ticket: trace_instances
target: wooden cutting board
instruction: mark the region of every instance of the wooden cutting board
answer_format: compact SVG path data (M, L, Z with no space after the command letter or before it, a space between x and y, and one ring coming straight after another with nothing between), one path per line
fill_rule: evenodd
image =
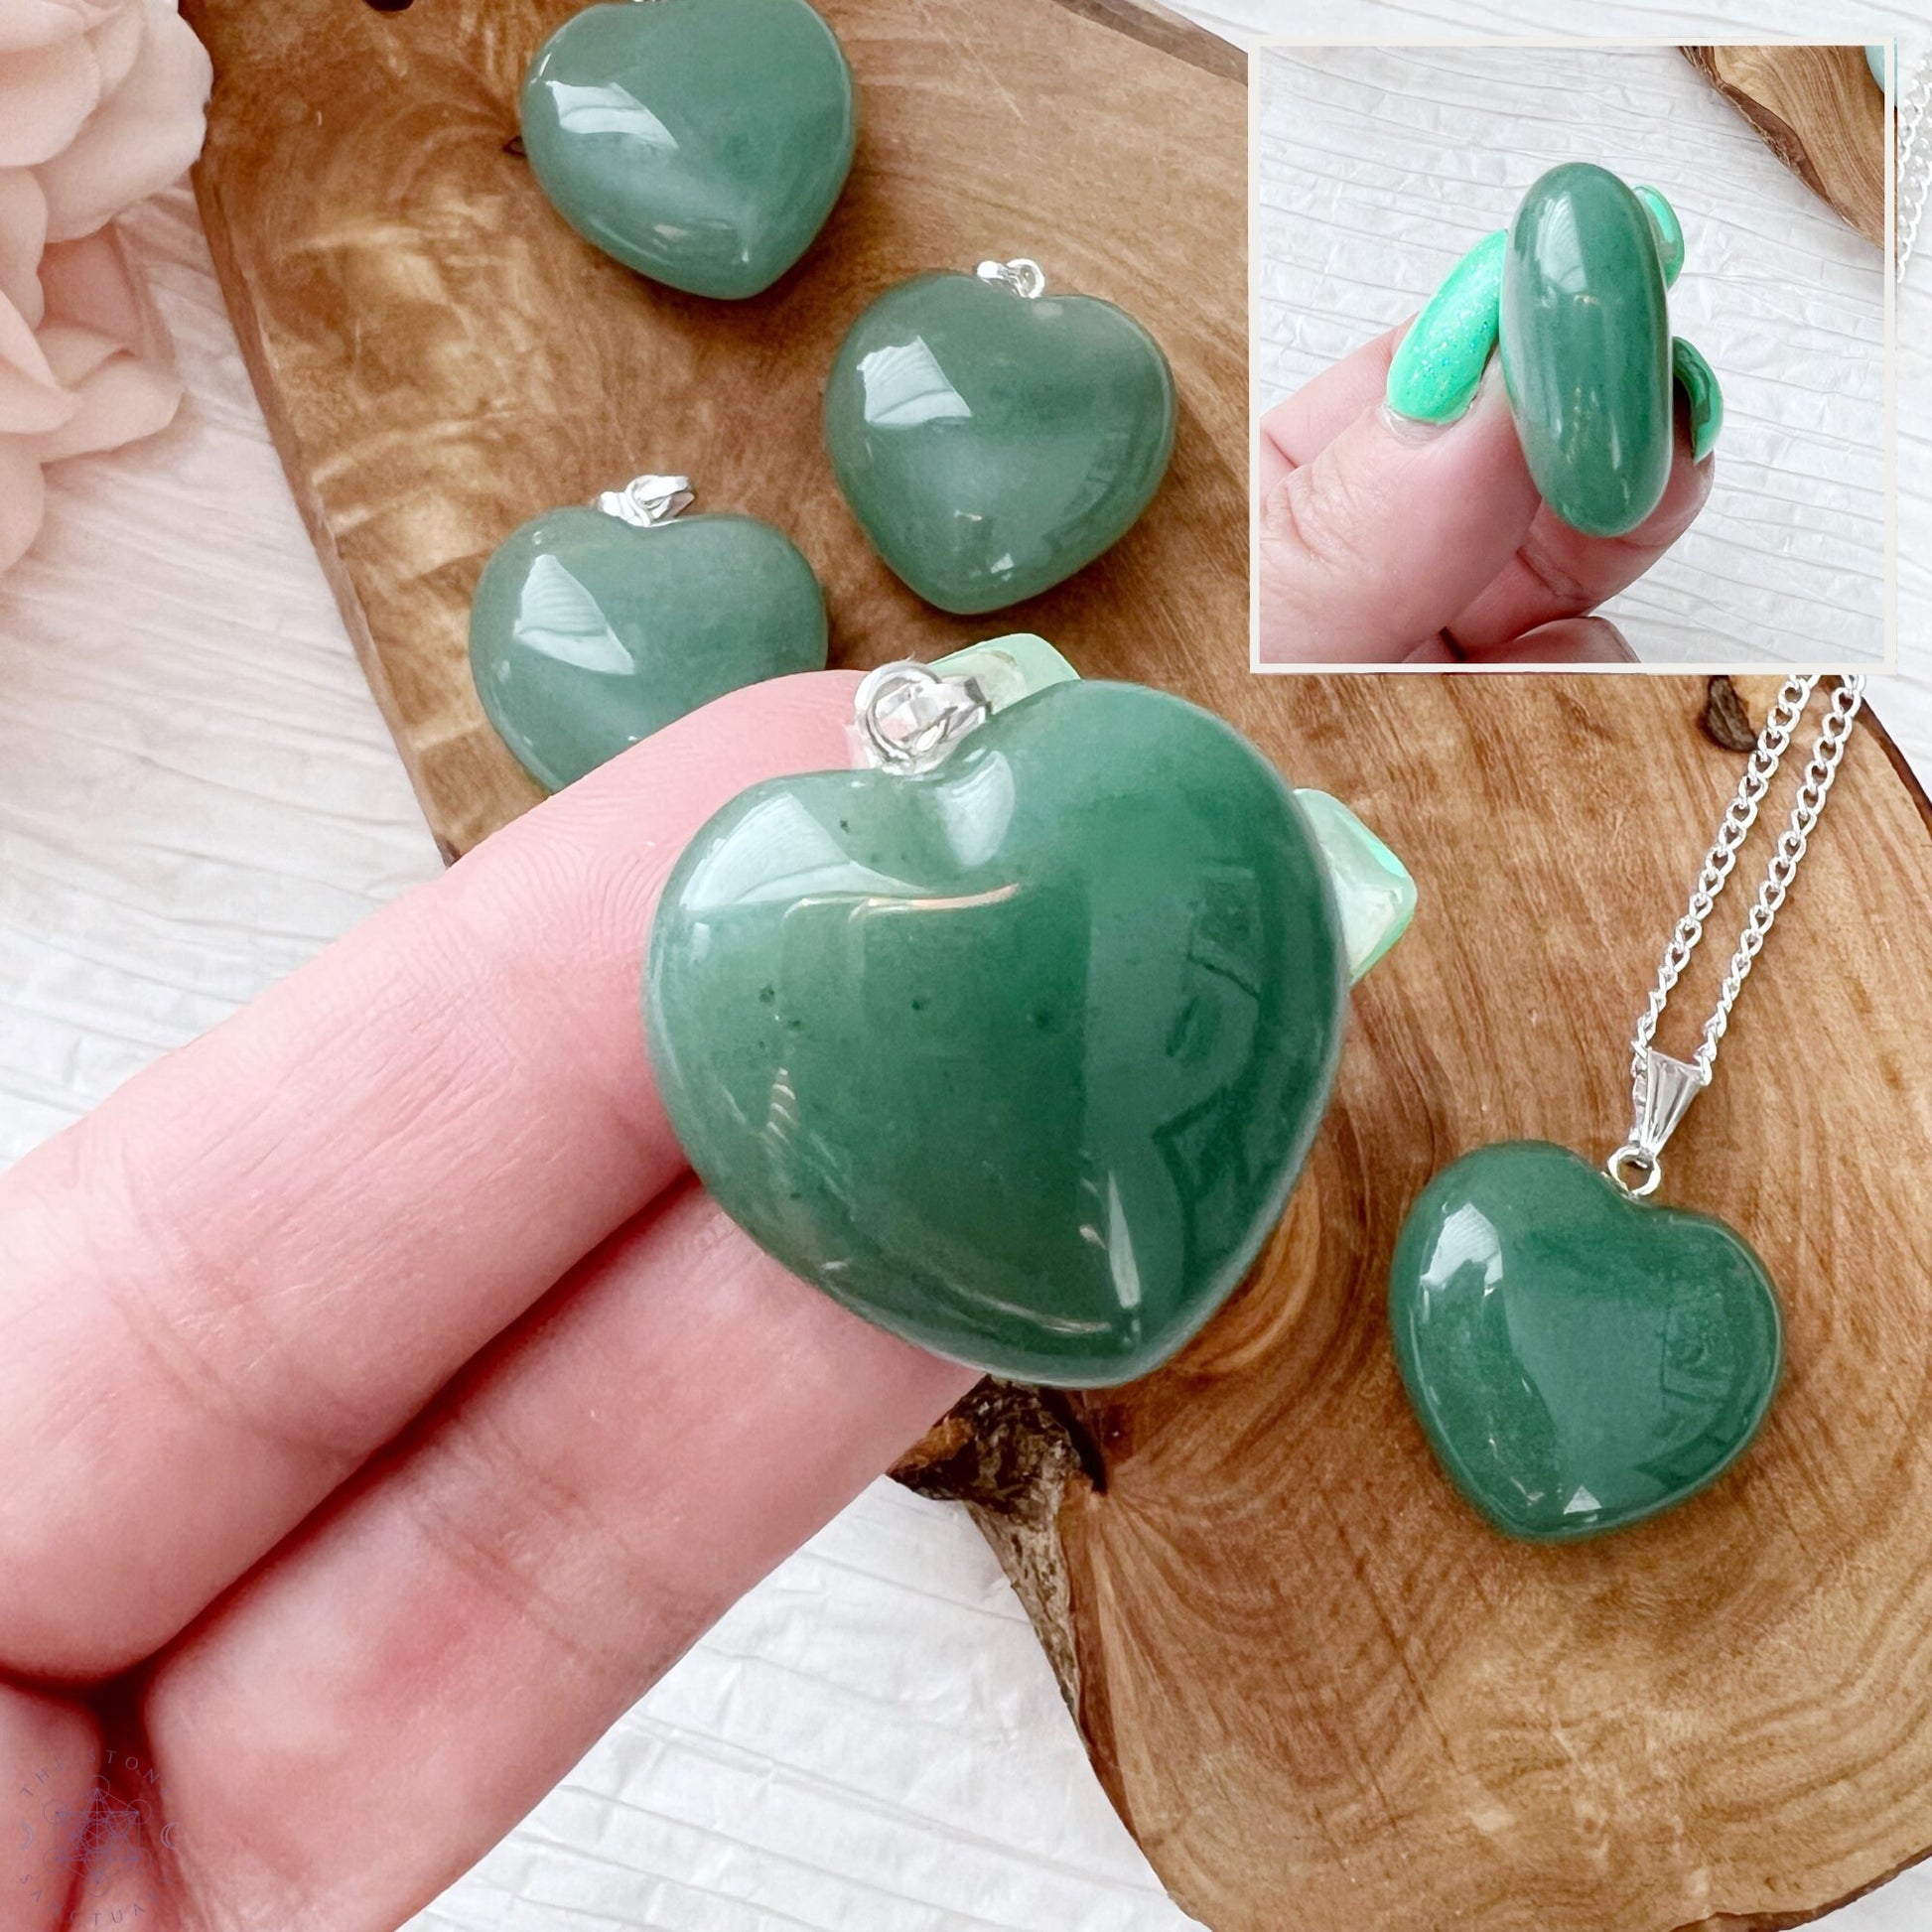
M1863 46L1687 46L1683 51L1687 59L1753 127L1779 160L1880 250L1885 246L1887 147L1883 92L1871 77Z
M1217 707L1303 781L1345 795L1404 850L1424 895L1416 930L1360 990L1336 1101L1282 1230L1243 1293L1177 1363L1128 1390L1064 1399L987 1388L920 1448L908 1477L974 1499L1054 1659L1106 1788L1179 1902L1217 1932L1466 1926L1480 1932L1643 1932L1796 1924L1932 1847L1932 1081L1921 1004L1932 975L1932 843L1922 802L1872 733L1857 740L1812 862L1740 1006L1718 1080L1673 1148L1666 1192L1745 1228L1786 1290L1794 1369L1763 1444L1709 1497L1646 1529L1583 1550L1522 1550L1491 1536L1446 1490L1399 1396L1379 1304L1394 1226L1430 1172L1478 1140L1539 1133L1601 1152L1626 1126L1626 1030L1739 760L1702 730L1703 685L1653 677L1252 679L1246 669L1245 94L1226 48L1120 0L830 0L859 75L866 130L851 190L806 263L760 302L721 308L654 291L588 250L547 211L511 144L520 66L568 0L420 0L396 12L343 0L188 0L218 73L200 194L217 264L290 477L433 826L456 854L535 797L481 721L463 663L467 598L489 547L526 515L651 468L695 472L708 506L745 508L791 529L827 584L838 657L865 664L1026 625L1054 638L1089 674L1138 676ZM1028 252L1061 285L1122 301L1162 338L1184 399L1173 478L1138 530L1099 567L991 625L924 611L870 556L834 492L816 427L821 371L851 315L904 273Z
M541 797L484 722L465 657L470 593L490 550L526 518L649 472L691 474L701 509L738 508L775 523L798 543L824 583L837 664L936 655L1002 629L1037 629L1096 672L1172 663L1204 695L1238 674L1247 652L1245 100L1240 55L1167 15L1103 0L1074 9L1043 0L841 0L826 7L858 74L862 133L848 190L804 261L761 299L718 304L649 285L576 236L546 204L518 147L517 94L526 61L574 0L190 0L185 12L213 55L217 83L196 186L211 248L272 432L364 666L445 854L452 858ZM1181 404L1173 467L1155 507L1089 571L988 623L930 611L870 550L837 492L820 430L823 377L844 332L872 298L910 274L1023 255L1038 259L1054 289L1111 298L1151 326L1174 368Z

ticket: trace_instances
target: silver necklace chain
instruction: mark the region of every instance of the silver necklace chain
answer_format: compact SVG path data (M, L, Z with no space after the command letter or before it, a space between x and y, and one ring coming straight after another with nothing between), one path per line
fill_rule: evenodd
M1663 950L1657 980L1632 1035L1633 1125L1629 1139L1606 1162L1606 1173L1637 1198L1652 1192L1661 1176L1661 1151L1697 1093L1710 1083L1730 1012L1781 908L1834 782L1845 746L1863 703L1865 681L1862 675L1838 678L1786 828L1780 835L1699 1044L1689 1062L1661 1053L1654 1044L1658 1024L1732 871L1795 731L1820 680L1817 675L1793 675L1786 680L1722 820L1684 913Z
M1913 81L1898 100L1896 187L1896 271L1901 277L1912 255L1919 229L1932 194L1932 53L1920 59Z

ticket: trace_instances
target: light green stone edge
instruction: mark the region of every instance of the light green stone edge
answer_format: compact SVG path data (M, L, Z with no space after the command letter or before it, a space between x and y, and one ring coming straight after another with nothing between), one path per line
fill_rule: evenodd
M1338 908L1351 982L1359 982L1392 948L1408 929L1417 905L1416 884L1392 850L1345 804L1326 793L1304 788L1295 793L1325 860Z
M1411 923L1417 903L1416 884L1391 849L1342 802L1320 791L1298 789L1295 794L1326 863L1340 917L1351 982L1358 982L1396 944ZM935 661L932 669L946 675L975 677L995 713L1056 683L1078 680L1078 672L1048 641L1032 633L1016 633L973 645Z

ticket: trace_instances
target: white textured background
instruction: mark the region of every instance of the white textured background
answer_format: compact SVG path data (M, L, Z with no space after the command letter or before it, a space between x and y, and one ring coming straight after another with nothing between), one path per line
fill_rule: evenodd
M1268 49L1256 65L1259 210L1256 221L1257 410L1271 407L1355 347L1416 311L1469 246L1507 223L1529 184L1559 162L1589 161L1663 191L1684 223L1688 260L1671 297L1672 330L1701 348L1718 372L1726 404L1712 495L1694 528L1640 581L1605 607L1646 664L1875 666L1884 654L1885 524L1884 259L1791 174L1674 49L1332 46Z
M135 223L191 382L182 420L151 444L54 471L48 528L27 563L0 581L0 1166L86 1109L158 1052L199 1033L438 864L297 518L236 352L186 193L176 192ZM511 1837L416 1923L445 1932L1178 1932L1185 1926L1105 1805L1022 1614L964 1514L880 1485L738 1607ZM1905 638L1922 678L1876 686L1880 711L1932 774L1932 263L1921 263L1901 302L1906 391ZM1555 29L1576 20L1575 0L1434 0L1426 7L1279 2L1274 30L1348 34ZM1911 1874L1832 1920L1832 1932L1921 1932L1932 1919L1932 1872ZM1593 32L1705 34L1725 17L1596 0ZM1821 31L1817 4L1738 0L1755 31ZM1241 40L1272 23L1266 0L1219 0L1213 24Z

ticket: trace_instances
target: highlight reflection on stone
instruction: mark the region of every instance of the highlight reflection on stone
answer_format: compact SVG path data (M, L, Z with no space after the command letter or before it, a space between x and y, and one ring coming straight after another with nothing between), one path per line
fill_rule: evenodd
M567 505L522 525L490 556L473 599L470 634L472 673L485 714L521 764L546 787L557 790L644 737L731 690L768 678L825 666L828 631L822 594L807 561L780 531L754 518L725 514L687 515L644 529L597 509Z
M1510 225L1502 282L1499 335L1504 374L1526 462L1544 499L1568 523L1587 534L1621 535L1634 528L1658 505L1668 481L1673 455L1672 360L1662 237L1652 213L1620 180L1599 166L1574 163L1551 170L1530 189Z
M698 295L736 300L759 294L792 266L817 234L839 197L855 150L856 113L850 69L831 28L802 0L620 0L587 8L564 22L532 60L521 97L521 130L528 158L549 200L572 225L606 252L658 282Z
M825 391L825 434L839 485L880 556L920 597L949 613L984 614L1037 594L1088 564L1120 538L1146 508L1166 473L1174 435L1175 399L1171 371L1157 343L1139 323L1113 304L1085 296L1027 296L963 273L917 276L888 291L859 318L839 350Z
M660 1094L692 1166L726 1211L782 1264L873 1320L946 1355L1034 1382L1096 1386L1142 1374L1186 1341L1235 1287L1277 1219L1325 1105L1342 1032L1348 973L1324 866L1303 814L1274 768L1226 724L1174 698L1136 686L1063 682L1028 697L975 730L937 770L918 778L874 770L811 773L755 786L702 828L665 887L650 941L645 1022Z

